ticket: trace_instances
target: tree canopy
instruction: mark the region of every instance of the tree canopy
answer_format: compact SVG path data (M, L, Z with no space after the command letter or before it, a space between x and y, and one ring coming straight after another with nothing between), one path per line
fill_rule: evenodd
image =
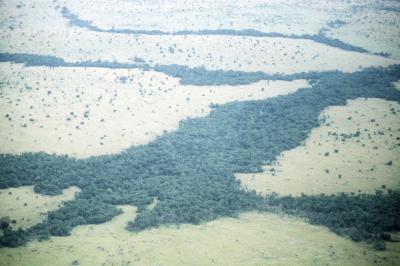
M400 79L400 65L385 68L373 68L353 73L331 72L319 75L318 81L313 83L312 87L301 89L291 94L265 100L238 102L215 106L209 116L181 121L177 131L165 134L146 145L130 148L118 154L78 159L41 153L27 153L20 155L0 154L0 188L34 185L35 191L44 194L53 195L70 186L78 186L81 190L76 199L50 214L44 222L24 231L6 231L0 239L1 246L15 246L35 238L44 238L50 235L67 235L73 227L80 224L99 223L109 220L119 213L116 204L131 204L138 207L138 217L129 223L128 230L141 230L165 224L198 223L215 219L222 216L235 216L242 211L253 210L267 211L279 209L285 212L309 218L310 222L327 226L337 233L349 236L356 240L381 240L385 238L385 231L399 230L399 193L368 195L348 195L297 197L261 196L252 191L244 191L233 173L244 172L260 172L264 163L273 161L281 152L298 146L306 139L312 128L319 126L318 115L327 106L345 105L347 100L362 97L373 97L400 101L400 91L394 89L392 82ZM152 210L146 208L154 199L160 200Z

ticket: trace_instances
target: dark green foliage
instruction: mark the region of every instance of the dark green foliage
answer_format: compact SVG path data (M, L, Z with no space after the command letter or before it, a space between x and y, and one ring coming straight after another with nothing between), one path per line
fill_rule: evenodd
M21 229L16 230L18 231L13 231L10 227L3 230L3 234L0 238L0 247L15 247L20 246L26 243L27 239L27 234Z
M44 222L33 227L29 231L33 232L38 231L44 233L48 231L49 235L64 236L69 235L72 228L78 225L87 224L96 224L103 223L110 220L115 216L121 213L121 211L112 205L96 201L95 199L79 199L65 203L64 207L50 213Z
M74 185L82 188L77 200L50 214L48 220L23 233L24 237L32 238L50 235L66 235L75 225L106 221L118 213L112 205L121 204L131 204L139 207L137 218L128 225L129 230L140 230L168 223L197 223L214 219L221 216L234 216L245 210L268 210L275 206L287 212L308 217L312 223L325 225L338 233L361 239L372 239L374 234L380 234L382 230L389 231L398 229L398 221L397 192L388 196L376 195L372 198L357 196L336 197L327 196L292 198L265 198L242 189L234 174L238 172L260 172L262 164L272 161L283 151L294 148L302 143L312 129L319 125L318 118L321 111L328 106L345 104L346 100L361 97L374 97L400 101L400 92L394 89L392 82L400 79L400 65L387 68L369 69L351 74L338 72L321 73L319 79L311 88L301 89L292 94L266 100L239 102L215 106L208 117L183 120L176 132L165 134L147 145L132 148L115 155L106 155L79 160L61 156L53 156L42 153L0 156L0 188L24 185L35 185L35 191L47 194L58 194L61 189ZM360 217L368 217L384 225L362 223L353 211L360 211ZM145 208L155 197L160 201L151 211ZM345 200L356 205L351 209L341 210ZM369 207L376 200L376 206L384 206L385 213L379 212L377 208Z
M46 55L27 54L21 53L0 53L0 62L12 62L16 63L23 64L28 67L35 66L61 67L96 67L100 68L123 69L128 69L139 68L145 70L150 70L150 68L144 61L137 58L134 64L126 63L122 63L103 61L98 60L94 61L71 62L67 62L63 59L59 57Z
M0 229L3 230L4 230L10 227L10 222L11 222L9 218L7 217L4 217L0 218Z
M124 63L100 61L66 62L61 58L53 56L44 55L0 53L0 62L11 62L23 64L28 67L33 66L64 67L91 67L117 69L131 69L138 68L146 71L151 70L157 71L180 79L180 83L184 85L195 85L199 86L220 85L241 85L248 84L262 80L284 80L289 81L297 79L304 79L315 80L328 73L310 72L312 73L298 73L289 75L273 74L269 74L262 72L225 71L217 70L207 70L203 67L199 67L191 68L186 66L171 64L173 65L157 65L152 67L139 58L135 58L135 63Z
M212 85L243 85L265 80L282 80L291 81L297 79L302 79L315 80L328 73L311 72L309 73L298 73L289 75L273 74L268 74L260 71L258 72L229 71L217 70L207 70L203 67L190 68L186 66L171 64L173 65L156 65L153 70L175 77L180 78L180 83L184 85L209 86Z
M327 27L328 26L332 28L337 29L347 24L345 23L347 22L345 22L341 20L337 19L338 20L331 21L327 23Z
M374 241L373 244L373 248L377 250L384 251L382 250L386 250L386 247L385 242L381 241Z
M61 58L53 56L43 55L28 54L22 53L15 54L13 53L0 53L0 62L12 62L21 64L25 64L27 66L47 66L52 67L65 66L66 62Z
M26 230L12 231L10 226L3 230L4 235L0 239L0 247L4 246L13 247L21 245L27 242L28 240L36 238L40 240L45 240L49 238L49 236L65 236L69 235L72 228L78 225L89 224L96 224L103 223L110 220L115 216L121 213L121 210L117 209L115 206L97 201L94 199L77 199L77 200L66 202L63 207L50 213L45 221Z
M85 28L89 30L101 32L104 32L101 29L93 25L91 21L88 21L80 19L79 17L71 12L65 7L64 6L61 10L61 14L67 19L69 20L70 25L73 25L79 27Z
M400 230L400 191L390 192L385 195L382 191L378 191L373 195L364 194L352 195L343 193L339 195L327 195L311 196L293 197L289 196L280 198L273 195L266 198L268 202L267 206L278 206L285 212L307 218L309 222L313 224L326 226L339 235L349 236L353 241L374 241L374 246L382 248L383 240L390 240L390 234L387 234L388 231L396 231Z

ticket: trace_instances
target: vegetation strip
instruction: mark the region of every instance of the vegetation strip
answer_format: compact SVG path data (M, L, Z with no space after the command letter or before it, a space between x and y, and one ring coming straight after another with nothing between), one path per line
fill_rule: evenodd
M90 21L80 19L77 15L73 13L67 8L63 7L61 11L63 17L67 19L71 25L97 32L137 35L215 35L236 36L259 37L275 37L293 39L297 39L310 40L333 47L348 51L364 53L370 53L366 49L342 42L341 40L327 37L324 30L319 31L318 34L310 35L312 34L304 34L300 35L290 34L291 35L274 32L266 32L250 29L240 30L228 29L206 30L192 31L188 30L172 32L168 32L157 30L142 30L120 29L103 29L96 26Z
M18 53L0 53L0 62L12 62L22 64L28 67L40 66L55 67L92 67L116 69L131 69L138 68L147 71L157 71L173 77L180 78L180 84L185 85L207 86L214 85L244 85L249 84L263 80L279 80L292 81L298 79L303 79L314 80L319 78L324 72L311 72L307 73L303 72L289 75L275 74L268 74L260 71L256 72L213 70L208 70L202 67L191 68L187 66L173 64L171 65L161 65L151 66L141 59L137 57L135 63L123 63L103 61L66 62L62 58L54 56Z
M21 155L0 154L0 188L16 187L24 185L33 185L36 192L51 195L61 194L62 189L77 185L81 190L74 201L68 202L61 208L50 213L45 221L27 230L12 231L6 224L2 225L3 235L0 239L1 246L18 246L32 239L45 239L52 235L68 235L73 227L81 224L100 223L109 220L120 212L114 205L130 204L138 207L138 217L129 223L128 230L138 231L166 224L198 223L224 216L235 216L241 212L250 210L271 211L280 211L308 218L310 222L326 226L337 233L349 236L353 239L374 241L376 248L384 248L383 240L391 239L388 232L400 229L400 191L392 191L370 195L347 195L287 197L272 195L264 197L242 189L234 174L240 172L262 172L261 165L274 160L282 152L300 145L307 137L311 130L319 125L318 116L328 106L345 105L347 100L362 97L373 97L396 101L400 101L400 91L396 90L392 82L400 80L400 64L386 68L372 68L353 73L331 72L321 73L318 82L313 83L311 88L301 89L292 94L266 100L239 102L215 106L209 116L182 121L177 132L167 133L146 145L131 148L119 154L78 159L41 153L25 153ZM153 209L146 208L155 198L160 200Z

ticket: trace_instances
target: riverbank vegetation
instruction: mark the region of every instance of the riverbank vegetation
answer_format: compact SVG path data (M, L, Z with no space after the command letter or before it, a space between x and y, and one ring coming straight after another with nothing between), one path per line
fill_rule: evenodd
M362 97L371 97L400 101L400 91L396 90L392 82L400 80L400 65L384 68L373 68L354 73L331 72L321 75L311 88L301 89L292 94L266 100L230 103L225 105L216 105L208 117L184 120L176 132L166 133L149 144L129 149L119 154L94 157L79 160L65 156L56 156L43 153L27 153L20 155L0 155L0 188L34 185L36 192L49 195L61 194L61 190L75 185L81 189L75 200L67 203L61 208L49 214L47 220L27 230L11 231L6 225L0 240L1 246L16 246L34 238L45 239L51 235L68 235L73 227L80 224L101 223L109 220L120 212L114 205L129 204L138 206L138 217L128 224L128 229L137 231L166 224L199 223L225 216L236 216L241 212L251 210L263 211L280 209L285 212L306 217L313 223L327 226L337 233L349 236L355 240L369 240L378 243L391 238L385 232L399 229L399 192L393 191L371 195L325 195L293 198L272 196L262 197L253 191L249 192L243 190L233 174L240 172L260 172L262 165L275 159L281 152L298 146L306 139L311 129L319 125L318 119L320 112L329 106L344 105L347 100ZM153 202L154 198L160 200L152 210L146 206ZM382 244L376 244L376 248L383 248Z

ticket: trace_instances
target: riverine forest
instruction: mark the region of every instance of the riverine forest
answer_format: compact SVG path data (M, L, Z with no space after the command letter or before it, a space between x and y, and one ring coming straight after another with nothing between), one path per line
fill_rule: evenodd
M400 251L400 2L391 0L343 1L287 0L149 1L36 0L24 1L5 0L0 4L0 265L399 265Z

